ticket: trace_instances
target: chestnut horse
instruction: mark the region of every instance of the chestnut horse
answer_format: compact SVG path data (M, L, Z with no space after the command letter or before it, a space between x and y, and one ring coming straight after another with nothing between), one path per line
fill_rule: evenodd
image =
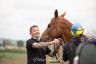
M40 40L45 41L49 41L54 39L55 38L62 38L64 41L64 43L70 41L70 40L72 36L71 35L71 31L72 23L68 21L68 20L64 18L65 14L65 13L60 16L58 16L58 12L56 9L54 15L56 16L52 18L51 21L48 25L46 29L41 36Z
M48 25L46 29L41 36L40 40L42 41L46 41L44 42L49 41L50 41L54 39L55 38L62 38L64 42L65 43L71 40L72 37L71 32L72 23L70 22L66 19L64 17L66 13L62 14L63 15L58 16L58 11L56 10L55 9L54 16L51 20L51 21Z

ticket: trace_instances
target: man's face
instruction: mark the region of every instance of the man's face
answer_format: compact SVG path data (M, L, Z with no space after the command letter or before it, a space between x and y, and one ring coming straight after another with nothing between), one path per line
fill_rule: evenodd
M36 37L40 37L40 35L39 28L37 27L33 27L30 34L32 35L30 36Z

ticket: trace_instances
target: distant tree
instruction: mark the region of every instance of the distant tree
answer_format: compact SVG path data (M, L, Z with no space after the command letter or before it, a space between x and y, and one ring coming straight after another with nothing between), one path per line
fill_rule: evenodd
M7 39L4 39L3 42L3 47L8 46L6 45L11 45L11 40Z
M2 42L1 44L0 42L0 46L3 46Z
M24 42L22 40L18 40L20 41L17 41L17 46L20 47L24 47Z
M3 46L3 39L0 39L0 46Z

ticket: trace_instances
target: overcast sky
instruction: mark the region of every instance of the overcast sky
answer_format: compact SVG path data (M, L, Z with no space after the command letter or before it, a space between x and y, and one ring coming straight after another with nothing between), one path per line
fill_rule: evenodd
M77 22L81 24L86 30L87 28L87 32L89 31L90 33L90 29L91 29L95 30L96 24L96 0L0 0L0 38L18 39L26 39L30 38L29 31L30 26L35 25L33 24L37 24L39 26L41 33L44 31L47 26L47 25L50 21L50 20L54 15L55 8L56 10L57 8L59 12L59 16L60 15L66 11L66 13L65 18L69 20L69 21L73 23L77 23Z

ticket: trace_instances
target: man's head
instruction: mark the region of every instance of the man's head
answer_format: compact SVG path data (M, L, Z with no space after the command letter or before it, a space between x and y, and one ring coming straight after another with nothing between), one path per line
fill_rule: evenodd
M30 34L32 37L39 38L40 36L40 34L39 29L37 25L34 25L30 27Z

